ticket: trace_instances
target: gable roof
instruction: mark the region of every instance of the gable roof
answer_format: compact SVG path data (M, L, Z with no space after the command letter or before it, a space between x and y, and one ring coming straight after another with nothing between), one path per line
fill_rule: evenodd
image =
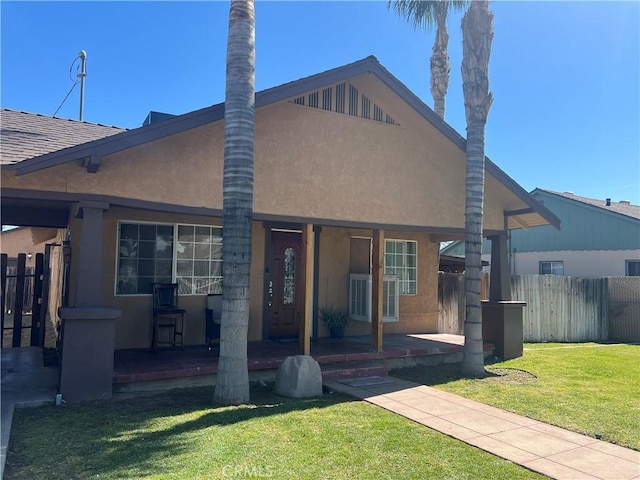
M97 124L30 113L4 108L0 112L1 137L2 141L0 145L0 165L15 164L31 158L37 157L54 152L59 152L71 147L124 132L125 129Z
M40 156L4 167L15 170L17 176L45 169L56 165L89 157L96 157L98 164L100 157L220 120L224 119L224 103L221 103L159 122L119 133L115 135L80 144L55 152L45 153ZM324 86L337 83L362 74L372 74L376 77L446 137L463 151L466 151L466 140L423 102L401 82L383 67L373 55L361 60L317 74L258 92L255 96L255 107L257 108L290 98ZM489 159L486 158L485 169L525 204L528 208L504 213L507 217L514 218L518 225L528 225L527 218L534 216L534 225L541 224L539 218L559 229L560 221L553 213L538 202L525 190Z
M530 193L534 195L537 193L544 193L564 198L577 203L584 204L594 207L606 212L611 212L629 217L640 221L640 206L626 203L610 201L610 205L607 205L607 200L589 198L576 195L570 192L557 192L550 190L537 188Z

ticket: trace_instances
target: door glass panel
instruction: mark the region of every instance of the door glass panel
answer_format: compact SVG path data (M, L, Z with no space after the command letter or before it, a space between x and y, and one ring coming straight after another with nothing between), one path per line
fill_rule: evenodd
M285 249L284 258L283 304L287 305L292 305L294 302L295 269L295 253L293 248L289 247Z

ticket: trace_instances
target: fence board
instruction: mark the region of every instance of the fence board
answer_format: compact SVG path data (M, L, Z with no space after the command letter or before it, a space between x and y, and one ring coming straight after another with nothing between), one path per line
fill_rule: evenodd
M608 280L609 302L608 308L610 335L611 340L630 342L633 343L640 343L640 277L610 277Z
M640 342L640 277L602 278L584 278L549 275L512 275L511 280L512 299L527 302L523 315L523 328L524 340L530 342L558 341L563 342L605 341L610 338L618 341ZM463 332L464 312L464 302L459 310L459 318L454 318L455 311L454 302L459 302L458 291L448 287L457 280L457 289L463 289L463 274L444 274L440 273L439 301L440 313L439 325L441 333L459 333Z
M466 305L464 279L464 274L443 272L439 272L438 297L439 318L438 319L438 332L451 334L464 335L464 322ZM481 299L486 300L487 298L489 275L483 272L481 275Z

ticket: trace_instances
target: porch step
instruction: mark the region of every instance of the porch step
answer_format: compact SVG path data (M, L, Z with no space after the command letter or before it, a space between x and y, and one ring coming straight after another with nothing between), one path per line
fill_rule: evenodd
M325 364L321 366L322 377L323 381L339 380L344 379L371 376L383 376L388 374L388 368L384 364L373 362L349 362L347 363Z

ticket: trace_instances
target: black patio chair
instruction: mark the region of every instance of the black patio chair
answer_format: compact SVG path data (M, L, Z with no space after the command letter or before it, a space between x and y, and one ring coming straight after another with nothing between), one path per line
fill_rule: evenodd
M152 285L153 291L153 318L152 341L152 348L155 352L161 344L173 347L179 346L182 350L184 346L185 321L184 317L186 310L178 308L178 283L156 283ZM160 331L167 331L169 335L163 335L161 339Z

